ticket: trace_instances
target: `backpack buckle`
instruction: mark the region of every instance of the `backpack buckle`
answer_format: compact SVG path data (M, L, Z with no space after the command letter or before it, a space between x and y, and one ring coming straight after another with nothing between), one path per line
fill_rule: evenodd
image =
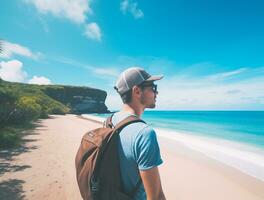
M100 181L99 180L95 180L94 176L92 176L91 179L91 189L92 193L96 193L99 192L100 188L99 185L100 187Z

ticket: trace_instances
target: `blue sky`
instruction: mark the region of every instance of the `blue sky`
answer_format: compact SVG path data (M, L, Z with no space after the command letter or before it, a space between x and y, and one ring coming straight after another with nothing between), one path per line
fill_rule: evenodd
M118 109L122 102L113 89L114 85L119 73L131 66L138 66L144 68L152 74L164 74L165 78L158 82L159 94L157 104L157 109L190 110L264 110L264 3L260 0L227 1L195 0L156 1L130 0L114 0L110 1L94 0L15 0L0 2L0 36L4 41L4 53L0 58L0 76L5 80L28 83L47 84L58 84L95 87L107 91L108 95L106 103L110 109Z

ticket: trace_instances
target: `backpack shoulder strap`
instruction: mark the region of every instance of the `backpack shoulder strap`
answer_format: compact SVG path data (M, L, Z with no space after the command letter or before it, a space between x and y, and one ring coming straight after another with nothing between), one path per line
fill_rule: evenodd
M114 114L114 113L105 120L107 121L104 121L103 127L108 128L114 128L114 125L112 123L112 118Z
M138 122L141 122L146 123L146 122L139 118L133 115L132 115L128 117L123 120L117 124L116 125L114 128L115 130L119 130L130 124Z
M146 122L139 118L135 116L130 116L126 118L122 121L116 125L115 129L117 130L119 130L130 124L138 122L141 122L146 123ZM136 185L135 187L129 194L130 197L134 198L134 197L136 193L139 189L141 184L142 184L142 180L140 177L139 180ZM116 131L118 132L120 131Z
M111 121L113 114L112 116L108 118L105 122L106 126L103 127L111 128L113 129L112 133L113 134L109 137L108 142L112 139L112 136L116 135L115 136L119 135L120 131L126 126L133 123L140 122L147 123L145 122L141 119L137 118L139 117L134 116L130 116L121 121L117 124L114 126Z
M121 129L128 125L129 124L137 122L141 122L146 123L146 122L139 118L133 115L130 116L126 118L114 126L112 122L112 118L114 114L113 114L107 118L106 121L104 121L103 127L115 129L116 130L121 128Z

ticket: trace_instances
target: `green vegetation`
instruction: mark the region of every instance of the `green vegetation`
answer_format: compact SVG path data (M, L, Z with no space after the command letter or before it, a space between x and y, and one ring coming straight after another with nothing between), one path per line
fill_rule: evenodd
M11 83L0 79L0 128L7 125L12 124L18 124L30 122L35 120L39 118L47 118L49 114L65 114L70 112L70 108L66 106L62 103L52 98L43 92L43 86L18 83Z
M73 113L77 114L82 113L94 113L92 112L103 113L108 112L107 108L104 103L107 95L105 91L87 87L64 86L60 85L37 85L9 82L5 81L0 78L0 148L12 147L20 144L23 135L23 131L33 124L33 122L40 118L48 118L48 115L53 114L60 114Z
M65 114L70 112L71 110L69 107L45 94L43 86L18 83L11 83L0 79L0 148L6 148L16 146L20 144L23 134L23 130L27 129L34 121L40 118L47 118L49 114Z
M11 125L4 127L0 128L0 149L3 149L17 147L21 144L21 139L23 135L24 135L26 130L29 130L33 128L34 126L35 125L29 123L27 124L18 124L10 126Z

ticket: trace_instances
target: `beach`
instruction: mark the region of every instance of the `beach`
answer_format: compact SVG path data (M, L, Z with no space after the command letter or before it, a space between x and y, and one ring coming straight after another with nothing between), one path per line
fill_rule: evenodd
M36 122L36 128L28 133L24 139L25 145L17 150L0 152L0 199L27 199L31 200L36 199L66 199L77 200L81 199L76 181L75 172L74 159L81 140L82 135L87 131L101 126L101 123L95 118L90 119L85 119L75 115L51 115L49 119L43 119ZM162 158L164 163L159 167L163 189L166 197L170 200L239 200L264 200L264 182L241 172L235 169L207 157L203 154L192 150L176 142L158 135Z

